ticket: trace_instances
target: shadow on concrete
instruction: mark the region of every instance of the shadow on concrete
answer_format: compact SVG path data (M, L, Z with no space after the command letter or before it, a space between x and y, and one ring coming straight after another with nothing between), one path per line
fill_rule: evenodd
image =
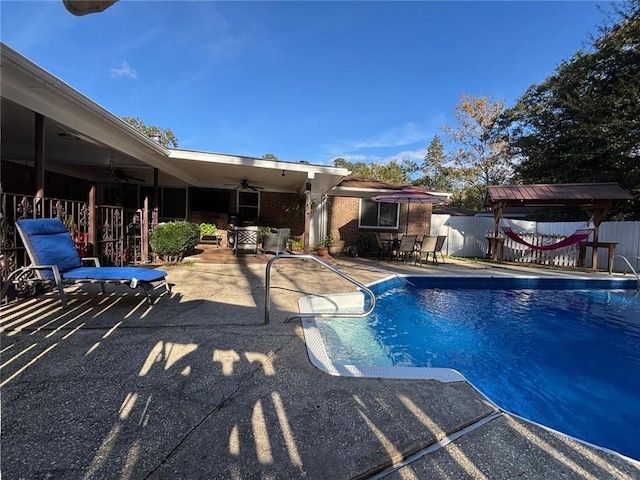
M63 310L55 294L1 309L2 478L365 478L394 464L398 466L411 455L442 442L443 447L394 473L402 478L498 478L513 478L517 472L534 472L527 478L561 478L558 473L574 475L588 472L599 479L614 471L623 476L635 471L622 461L502 414L465 382L445 384L441 382L333 377L319 371L309 364L299 324L281 322L302 292L328 286L321 270L305 270L298 266L281 267L274 277L274 300L279 312L270 325L262 325L263 270L216 268L186 268L168 269L175 291L149 307L144 296L120 289L104 296L90 289L69 292L69 309ZM447 438L494 415L498 416L452 443ZM381 275L372 266L354 265L362 274Z

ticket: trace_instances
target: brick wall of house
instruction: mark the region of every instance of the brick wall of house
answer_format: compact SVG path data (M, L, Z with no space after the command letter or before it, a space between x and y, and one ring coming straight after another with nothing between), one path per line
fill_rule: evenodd
M333 253L342 253L346 247L356 242L360 234L358 226L359 199L350 197L329 197L327 233L333 236L333 246L329 249Z
M330 197L328 212L328 231L333 237L334 241L331 253L343 253L348 246L356 244L362 235L366 239L369 246L368 253L375 254L376 248L374 233L378 231L390 231L373 228L358 228L359 204L359 198L347 197ZM409 210L409 225L407 234L417 234L419 238L430 233L430 222L432 210L432 205L412 204ZM393 233L405 233L407 205L403 203L400 207L399 228Z
M260 199L260 216L261 220L275 227L282 228L291 228L291 236L296 236L303 235L304 231L304 212L293 212L289 213L285 211L286 206L296 197L296 194L281 193L273 192L261 192Z

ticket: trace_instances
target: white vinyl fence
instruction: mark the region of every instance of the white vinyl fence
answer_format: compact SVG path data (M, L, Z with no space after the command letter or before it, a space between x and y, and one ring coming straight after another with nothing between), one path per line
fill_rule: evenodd
M456 257L486 257L488 250L487 236L493 235L494 221L493 217L471 217L442 215L438 214L431 217L431 235L447 235L447 240L443 249L444 253ZM640 222L604 222L600 225L599 242L617 242L615 254L625 256L637 272L640 270L640 260L634 257L640 256ZM570 235L580 228L590 228L594 226L585 222L536 222L501 218L500 227L510 227L525 239L532 240L526 234L535 234L538 238L543 235L544 243L555 243ZM577 266L578 246L542 252L529 252L526 246L517 243L507 238L505 242L504 255L505 260L569 266ZM599 249L598 258L598 268L605 269L607 264L607 249ZM625 268L624 261L617 257L614 261L614 270L622 272ZM591 266L590 248L586 254L587 267Z

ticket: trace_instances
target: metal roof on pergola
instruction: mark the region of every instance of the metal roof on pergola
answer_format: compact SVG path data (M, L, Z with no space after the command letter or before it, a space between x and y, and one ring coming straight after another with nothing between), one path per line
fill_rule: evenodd
M574 183L572 184L544 184L522 185L492 185L488 186L487 204L491 206L494 213L495 225L494 235L498 236L499 223L505 208L510 207L570 206L581 208L589 214L595 227L594 236L594 242L598 242L598 234L599 226L616 202L635 198L616 183Z

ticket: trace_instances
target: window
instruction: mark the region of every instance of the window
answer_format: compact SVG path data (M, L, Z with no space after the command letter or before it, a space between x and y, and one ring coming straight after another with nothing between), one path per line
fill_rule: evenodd
M160 217L172 217L178 219L186 219L186 189L182 188L171 188L163 187L161 193Z
M186 188L175 188L163 187L159 189L160 196L159 201L159 216L162 221L178 219L182 220L186 218ZM140 204L142 204L146 195L149 199L149 207L153 208L154 192L154 187L141 187L140 192Z
M363 197L360 202L359 227L374 227L394 229L398 227L398 217L399 213L398 204L390 203L374 202L371 200Z
M206 189L198 188L192 188L190 191L190 200L191 210L212 213L228 213L230 210L230 195L229 190Z
M238 194L238 213L243 224L255 224L257 225L259 213L259 192L239 192Z

